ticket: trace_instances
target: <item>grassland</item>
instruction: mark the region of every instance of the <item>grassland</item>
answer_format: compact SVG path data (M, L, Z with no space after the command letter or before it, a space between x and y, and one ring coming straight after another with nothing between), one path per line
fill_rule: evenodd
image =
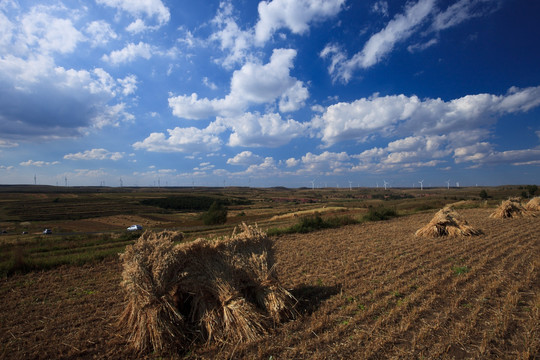
M28 188L6 191L0 202L1 227L9 233L0 237L0 260L27 262L27 270L2 277L0 289L0 358L26 359L43 358L158 358L157 354L133 354L115 323L124 305L119 286L121 270L116 254L134 239L125 232L124 225L134 219L146 222L145 228L177 228L188 234L188 239L230 232L237 222L258 223L261 228L287 229L303 221L303 216L314 216L309 211L325 207L333 210L319 213L321 220L330 221L334 218L356 219L356 224L302 234L292 233L274 237L278 276L298 300L299 318L273 328L268 336L249 344L211 345L196 344L172 358L212 359L216 358L299 359L470 358L534 359L539 355L540 345L540 218L499 220L488 217L494 206L504 198L521 194L522 188L510 187L486 189L491 198L486 202L478 198L479 189L393 189L389 191L370 189L196 189L205 196L250 200L242 205L230 205L228 224L216 227L204 227L197 211L173 211L141 204L141 200L174 196L193 189L113 189L101 192L85 190L66 192ZM478 237L429 239L415 237L413 233L432 218L437 209L452 202L472 226L482 229L484 233ZM56 208L56 216L44 221L16 210L23 202L29 212L48 204ZM78 219L63 219L66 208L56 198L74 199L85 215ZM389 209L401 216L384 221L364 221L366 215L374 210ZM43 227L53 228L53 236L31 235ZM30 235L19 235L22 229L29 229ZM69 231L70 235L56 235L61 231Z

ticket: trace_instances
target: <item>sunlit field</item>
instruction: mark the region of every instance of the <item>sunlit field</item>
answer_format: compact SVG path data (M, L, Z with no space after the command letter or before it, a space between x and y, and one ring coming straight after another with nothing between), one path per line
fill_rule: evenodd
M319 359L440 358L444 359L477 358L534 359L540 348L540 214L517 218L499 219L490 217L502 200L518 196L526 204L532 187L510 186L493 188L381 189L354 188L350 189L150 188L76 188L3 186L0 205L0 265L2 280L0 291L0 357L17 359L40 358L198 358ZM186 243L200 237L213 238L229 234L242 222L257 226L269 235L275 252L276 272L281 283L295 298L296 317L275 325L257 340L239 343L207 343L196 341L186 347L162 354L155 352L136 353L117 322L125 304L120 285L122 268L118 255L138 238L142 232L127 232L127 226L140 223L146 231L174 230L183 232ZM420 237L415 235L444 205L449 205L473 227L482 231L478 236ZM215 200L225 205L227 213L226 223L205 226L202 215ZM41 234L47 227L53 234Z

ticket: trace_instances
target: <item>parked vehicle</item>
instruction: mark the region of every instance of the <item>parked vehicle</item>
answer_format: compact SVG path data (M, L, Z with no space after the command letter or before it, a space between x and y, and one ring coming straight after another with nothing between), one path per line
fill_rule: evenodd
M144 228L140 225L132 225L127 228L128 231L138 231L143 229Z
M48 234L46 235L51 234L52 234L52 230L50 229L44 229L43 234Z

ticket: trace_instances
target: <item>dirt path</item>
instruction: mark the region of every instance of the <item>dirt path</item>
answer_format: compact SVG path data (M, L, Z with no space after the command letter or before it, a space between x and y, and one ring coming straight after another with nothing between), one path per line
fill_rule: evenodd
M482 228L484 235L470 238L430 239L415 238L414 232L428 222L435 213L425 213L378 223L369 223L304 235L283 236L276 239L275 246L279 277L298 299L299 318L270 330L269 335L253 343L203 347L195 344L186 355L190 358L326 359L441 358L475 358L532 359L538 356L540 334L540 218L497 220L488 218L489 209L459 210L471 225ZM62 268L45 272L14 276L0 283L0 359L136 358L115 325L116 317L122 310L122 298L119 289L121 267L118 262L110 261L90 266Z

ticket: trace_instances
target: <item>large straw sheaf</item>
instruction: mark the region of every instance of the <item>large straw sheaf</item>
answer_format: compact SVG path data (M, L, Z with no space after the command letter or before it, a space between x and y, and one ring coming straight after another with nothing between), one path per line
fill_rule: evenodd
M431 221L427 225L416 231L415 235L425 237L435 237L448 236L452 237L459 236L470 236L482 234L482 231L469 225L466 220L451 207L447 206L437 212Z
M522 204L520 198L510 198L510 199L503 201L495 211L491 215L490 213L490 218L502 219L507 218L514 218L536 216L533 212L525 208Z
M540 211L540 197L534 197L525 205L525 209L531 211Z
M213 240L199 239L189 243L173 244L174 233L144 233L134 245L128 247L122 257L124 268L122 286L126 295L126 307L119 324L128 331L128 339L137 351L153 350L159 352L166 350L179 351L197 339L209 342L235 343L252 341L265 334L266 330L276 323L295 316L293 296L281 286L276 275L271 240L258 228L242 224L240 233L233 232L232 236Z

